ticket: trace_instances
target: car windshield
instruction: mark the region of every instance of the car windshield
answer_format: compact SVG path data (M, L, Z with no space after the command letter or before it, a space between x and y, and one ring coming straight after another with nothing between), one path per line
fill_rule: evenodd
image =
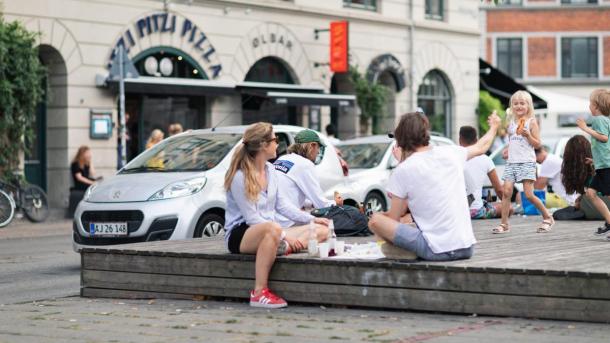
M209 134L176 136L163 141L138 156L123 169L120 173L155 172L174 172L197 171L205 171L215 167L235 145L241 139L241 135L235 134L221 134L207 133Z
M391 143L365 143L363 144L352 144L339 146L340 151L341 149L342 158L346 161L350 168L358 169L359 168L372 168L380 164L381 161L390 144Z

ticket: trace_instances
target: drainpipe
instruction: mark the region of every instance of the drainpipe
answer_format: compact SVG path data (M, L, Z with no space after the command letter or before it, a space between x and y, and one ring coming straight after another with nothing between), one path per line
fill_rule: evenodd
M415 31L414 22L413 7L414 9L413 2L416 0L409 0L409 17L410 21L409 28L409 55L408 76L410 84L408 88L409 90L409 105L408 112L413 111L415 107L414 106L414 91L413 87L414 83L413 79L414 73L413 74L414 52L414 37Z

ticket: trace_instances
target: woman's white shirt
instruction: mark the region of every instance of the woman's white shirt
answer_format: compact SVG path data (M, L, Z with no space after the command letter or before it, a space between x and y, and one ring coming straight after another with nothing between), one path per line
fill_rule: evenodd
M471 222L464 177L464 170L467 159L467 148L456 146L445 146L443 147L433 147L429 150L415 153L399 164L390 177L388 190L392 195L407 200L413 218L431 249L435 253L441 253L469 247L476 243Z

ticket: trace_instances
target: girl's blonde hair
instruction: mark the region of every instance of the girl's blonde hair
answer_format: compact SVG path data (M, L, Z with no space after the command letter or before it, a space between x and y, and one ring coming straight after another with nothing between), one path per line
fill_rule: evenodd
M514 111L512 108L513 104L513 100L518 99L522 99L526 101L528 105L528 109L526 117L530 118L534 118L534 109L532 95L528 92L523 90L519 90L512 95L510 99L510 103L509 107L506 111L507 123L510 123L514 118Z
M239 169L243 172L246 192L246 197L253 202L257 201L259 193L261 192L261 187L257 180L255 165L255 159L258 152L268 145L273 135L273 129L271 123L259 122L251 125L247 128L244 134L242 144L236 150L231 160L230 166L225 176L224 188L229 192L234 176Z
M88 146L84 145L82 146L80 146L72 162L75 163L76 163L80 166L85 166L84 155L86 152L90 151L90 148Z
M164 132L159 129L154 129L151 133L148 140L147 139L146 147L147 149L151 147L160 141L164 138Z

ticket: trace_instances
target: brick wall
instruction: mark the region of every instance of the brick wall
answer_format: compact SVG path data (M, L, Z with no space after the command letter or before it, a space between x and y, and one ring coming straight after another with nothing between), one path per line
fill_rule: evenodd
M487 11L487 33L500 32L537 32L541 31L546 32L569 31L610 31L610 9L585 9L571 8L567 10L518 10Z
M486 38L486 62L490 64L492 64L493 58L493 50L492 39L490 38Z
M557 61L556 60L556 42L554 37L531 37L527 39L528 49L528 66L527 75L533 77L539 77L556 76Z

